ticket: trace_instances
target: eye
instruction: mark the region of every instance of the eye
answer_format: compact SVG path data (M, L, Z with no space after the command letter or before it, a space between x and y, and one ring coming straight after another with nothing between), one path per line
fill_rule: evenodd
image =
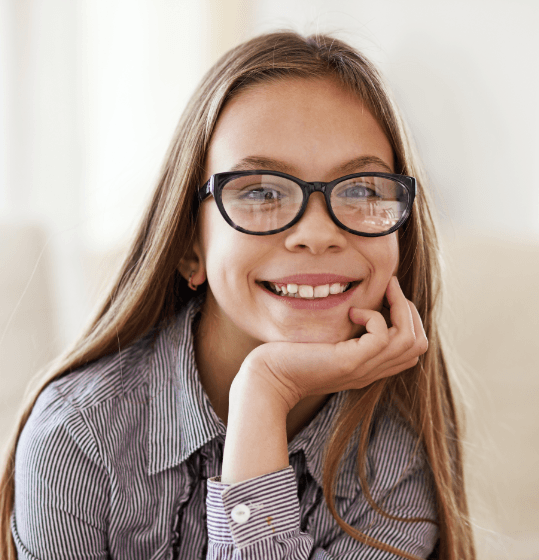
M344 198L350 198L358 200L373 199L373 198L377 199L381 198L377 194L374 185L370 185L367 183L358 183L354 184L348 184L345 189L340 189L336 196Z
M278 187L270 185L262 185L258 184L243 188L241 192L239 193L238 198L242 200L250 200L260 202L264 201L269 202L280 200L287 195Z

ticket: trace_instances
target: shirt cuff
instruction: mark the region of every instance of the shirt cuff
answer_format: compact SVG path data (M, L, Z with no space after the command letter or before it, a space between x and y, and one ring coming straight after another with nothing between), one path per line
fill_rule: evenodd
M285 469L233 484L222 484L219 477L208 478L206 503L207 507L208 539L217 545L233 544L238 548L243 548L265 539L282 536L286 533L290 536L299 534L299 505L296 480L293 468L290 466Z

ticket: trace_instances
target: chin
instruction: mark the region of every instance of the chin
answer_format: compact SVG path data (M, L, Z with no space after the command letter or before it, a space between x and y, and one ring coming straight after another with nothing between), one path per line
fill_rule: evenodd
M365 331L365 327L357 325L358 328L350 329L343 329L337 332L335 328L328 331L327 327L319 329L320 330L313 329L309 331L303 330L296 332L290 332L285 334L281 340L281 341L301 343L318 343L335 344L361 336Z

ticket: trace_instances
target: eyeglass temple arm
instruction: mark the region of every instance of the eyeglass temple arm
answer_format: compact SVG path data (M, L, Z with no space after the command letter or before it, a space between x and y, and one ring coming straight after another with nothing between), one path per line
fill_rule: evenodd
M199 188L198 193L198 200L199 202L203 202L208 196L213 195L214 189L214 176L212 175L208 181L207 180L206 184Z

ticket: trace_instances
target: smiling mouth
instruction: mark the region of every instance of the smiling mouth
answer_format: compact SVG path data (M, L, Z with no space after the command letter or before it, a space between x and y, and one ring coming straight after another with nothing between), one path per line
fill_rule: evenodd
M345 283L336 283L317 286L290 284L276 284L266 281L256 281L273 294L285 297L303 299L322 299L347 292L360 284L361 280Z

